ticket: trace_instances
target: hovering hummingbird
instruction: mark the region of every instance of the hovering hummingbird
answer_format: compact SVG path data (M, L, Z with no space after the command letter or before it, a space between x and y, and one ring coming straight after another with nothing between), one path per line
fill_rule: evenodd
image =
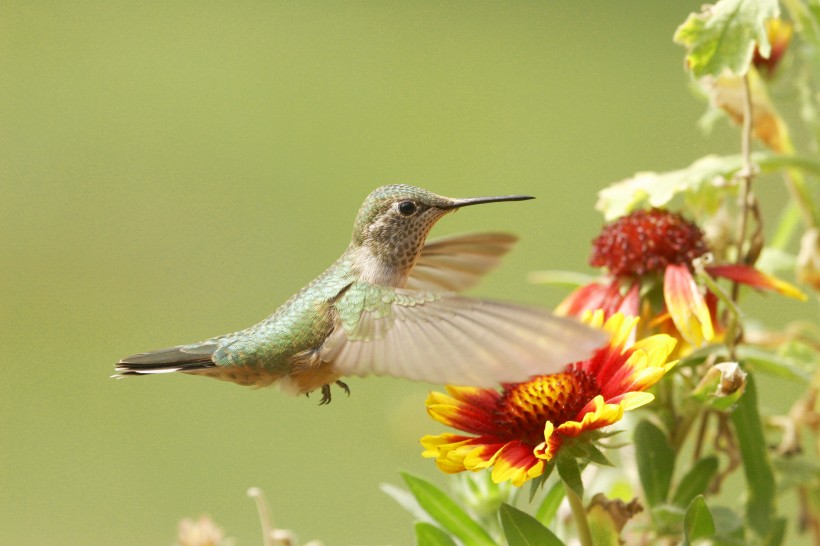
M306 394L321 388L323 405L331 400L330 384L335 383L350 394L342 376L386 375L428 382L488 387L501 382L519 382L533 375L555 372L572 362L586 357L606 340L602 332L536 308L463 297L455 293L474 285L482 275L494 267L517 239L504 233L469 234L425 243L428 233L439 218L462 207L492 202L529 200L534 197L518 195L453 199L408 185L391 185L377 188L365 200L357 215L349 247L335 263L261 322L247 329L194 343L128 356L115 365L119 375L146 375L175 372L207 376L248 386L267 386L277 382L287 393Z

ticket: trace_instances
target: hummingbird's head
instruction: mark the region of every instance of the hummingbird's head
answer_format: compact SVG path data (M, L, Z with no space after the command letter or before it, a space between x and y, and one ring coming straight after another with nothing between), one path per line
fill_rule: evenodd
M365 200L356 217L351 244L355 264L362 279L376 284L403 287L410 271L417 260L430 230L441 217L461 207L483 203L532 199L532 197L520 195L458 199L441 196L420 188L408 185L389 185L377 188Z

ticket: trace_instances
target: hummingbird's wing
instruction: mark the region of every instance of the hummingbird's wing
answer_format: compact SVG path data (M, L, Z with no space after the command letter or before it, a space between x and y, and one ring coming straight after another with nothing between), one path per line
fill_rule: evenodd
M521 382L532 376L560 371L568 364L585 358L607 341L604 334L571 319L558 317L540 309L462 297L457 295L431 291L423 292L383 287L364 283L354 283L336 304L340 323L320 348L320 357L342 375L387 375L428 382L489 387L502 382Z
M481 277L499 264L502 256L510 250L518 238L510 234L494 232L465 234L433 240L425 244L418 260L411 271L407 283L407 288L414 290L439 290L459 292L476 284Z

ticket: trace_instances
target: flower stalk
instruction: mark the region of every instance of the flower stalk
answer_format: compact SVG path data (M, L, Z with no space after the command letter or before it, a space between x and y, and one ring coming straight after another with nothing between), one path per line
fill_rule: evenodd
M583 546L594 546L587 516L587 511L582 500L568 484L564 483L565 493L570 506L578 535L579 542Z

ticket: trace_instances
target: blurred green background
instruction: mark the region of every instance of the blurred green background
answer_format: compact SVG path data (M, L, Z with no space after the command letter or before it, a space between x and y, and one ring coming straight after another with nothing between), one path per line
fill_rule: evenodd
M585 270L590 241L602 222L593 206L597 189L640 170L678 169L707 152L734 153L739 147L737 133L726 127L706 139L694 125L704 108L688 91L681 49L670 42L674 28L701 4L696 2L431 2L6 2L0 5L0 325L3 340L0 408L0 544L171 544L180 518L208 513L243 545L259 543L259 525L246 488L259 485L266 493L277 525L332 545L411 543L411 517L377 489L380 482L399 483L398 468L437 477L434 464L420 457L419 436L439 430L425 414L424 399L431 386L383 378L352 379L350 399L338 394L329 408L308 399L186 376L109 380L113 362L124 355L241 329L261 319L334 260L347 244L354 215L366 193L384 183L413 183L449 196L532 193L537 201L474 208L444 219L434 234L496 228L519 233L523 240L501 268L473 293L497 298L554 305L564 292L525 284L526 271L548 268Z

